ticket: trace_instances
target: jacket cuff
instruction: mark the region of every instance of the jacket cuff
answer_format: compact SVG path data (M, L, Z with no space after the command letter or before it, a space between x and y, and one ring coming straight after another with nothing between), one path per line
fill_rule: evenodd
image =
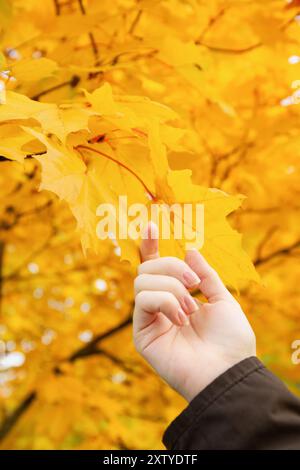
M163 443L167 449L172 449L176 448L176 443L185 432L188 431L195 422L200 420L202 414L230 389L234 387L247 377L260 369L264 369L265 367L258 358L253 356L243 360L232 367L218 377L195 397L183 411L167 428L163 436Z

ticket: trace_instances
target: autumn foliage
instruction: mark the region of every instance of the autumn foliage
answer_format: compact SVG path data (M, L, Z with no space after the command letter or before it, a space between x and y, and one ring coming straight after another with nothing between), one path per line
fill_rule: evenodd
M2 449L126 449L161 448L161 435L168 422L183 408L184 402L162 382L136 353L131 340L132 282L139 259L136 241L119 239L98 240L96 208L101 203L117 204L119 195L126 195L129 204L139 202L150 208L153 203L203 203L205 212L205 241L202 252L241 302L256 332L259 357L295 390L299 392L299 367L291 363L292 341L300 339L299 264L299 216L300 100L300 2L244 0L114 0L47 0L41 1L0 0L0 169L1 193L0 222L0 436ZM162 240L160 247L162 255L184 256L184 241Z

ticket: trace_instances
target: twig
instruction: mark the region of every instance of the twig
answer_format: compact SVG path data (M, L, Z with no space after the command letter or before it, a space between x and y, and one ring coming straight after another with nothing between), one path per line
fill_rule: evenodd
M2 440L10 431L19 419L29 407L35 399L36 397L36 392L31 392L19 405L5 420L2 425L0 429L0 440Z
M123 329L130 324L132 320L130 316L125 319L125 320L115 327L110 330L95 337L90 343L74 352L70 357L68 360L71 362L73 362L80 358L94 354L97 350L96 348L99 342L103 340L108 338L119 331Z
M34 402L37 397L37 392L33 390L5 420L0 428L0 440L4 439L33 402ZM79 349L68 358L67 361L72 362L82 357L86 357L93 354L95 350L91 349L90 353L86 352L91 344L96 347L98 343L105 339L122 330L131 323L131 315L118 325L107 331L97 336L90 344ZM57 374L61 373L58 366L53 368L53 372ZM108 353L104 354L109 357ZM101 352L98 350L98 354Z
M58 17L60 14L60 7L59 0L52 0L54 1L55 13Z
M96 64L94 65L99 65L99 59L98 55L99 55L98 47L93 34L92 32L88 32L93 52L96 60ZM86 11L82 0L78 0L79 5L81 13L84 15L86 15Z
M43 96L54 91L56 91L66 86L71 86L71 88L75 88L78 84L80 81L80 77L76 75L73 75L70 80L66 81L62 83L49 88L31 97L32 100L36 100L37 101Z
M135 29L136 29L138 23L140 19L142 14L142 10L139 10L136 15L130 27L128 32L130 33L128 34L133 34Z
M273 226L269 228L260 242L257 247L256 252L256 259L261 259L262 255L262 253L266 244L270 239L275 232L277 229L278 231L278 226Z
M260 266L276 258L287 254L288 255L293 254L294 250L300 248L300 240L298 240L291 244L290 246L279 249L269 254L264 257L257 258L254 262L255 267Z
M2 276L3 268L4 254L5 244L3 240L0 240L0 314L1 316L2 298L2 289L3 285Z
M48 245L53 236L56 232L56 227L53 227L49 236L40 247L39 247L35 250L24 260L22 262L18 267L9 274L3 277L2 276L2 280L8 280L14 278L14 276L18 274L20 270L43 251Z

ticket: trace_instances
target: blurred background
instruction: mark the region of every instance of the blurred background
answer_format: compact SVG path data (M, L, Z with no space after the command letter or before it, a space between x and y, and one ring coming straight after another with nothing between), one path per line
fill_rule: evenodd
M299 262L300 248L299 218L300 92L300 1L272 0L259 1L237 0L140 0L91 1L77 0L14 1L2 0L0 6L2 69L0 85L38 101L59 103L76 99L82 88L92 91L107 80L116 93L147 96L174 109L194 136L191 142L186 142L186 151L171 151L168 156L171 169L192 168L194 183L246 196L243 206L230 217L231 226L243 234L243 244L261 277L261 284L242 284L236 294L257 334L258 356L296 393L300 393L300 366L291 362L292 342L300 338ZM100 253L84 256L74 218L68 206L48 191L39 191L40 169L37 161L27 157L23 165L0 155L0 302L0 433L2 449L161 449L161 436L168 423L184 408L185 402L158 378L134 350L131 335L134 269L121 263L118 246L110 241L102 242ZM48 58L44 69L35 70L35 60ZM0 148L8 145L0 128Z

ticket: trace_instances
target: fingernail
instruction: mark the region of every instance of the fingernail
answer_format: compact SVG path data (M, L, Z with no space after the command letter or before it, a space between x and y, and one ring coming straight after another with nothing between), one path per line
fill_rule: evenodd
M179 320L182 326L188 326L189 324L189 320L188 318L181 308L178 309L178 314Z
M183 300L187 308L188 313L190 314L198 310L199 309L198 305L194 299L189 295L185 295Z
M195 286L201 282L199 277L198 277L196 273L187 271L186 270L183 274L183 278L187 286L187 287L191 287Z

